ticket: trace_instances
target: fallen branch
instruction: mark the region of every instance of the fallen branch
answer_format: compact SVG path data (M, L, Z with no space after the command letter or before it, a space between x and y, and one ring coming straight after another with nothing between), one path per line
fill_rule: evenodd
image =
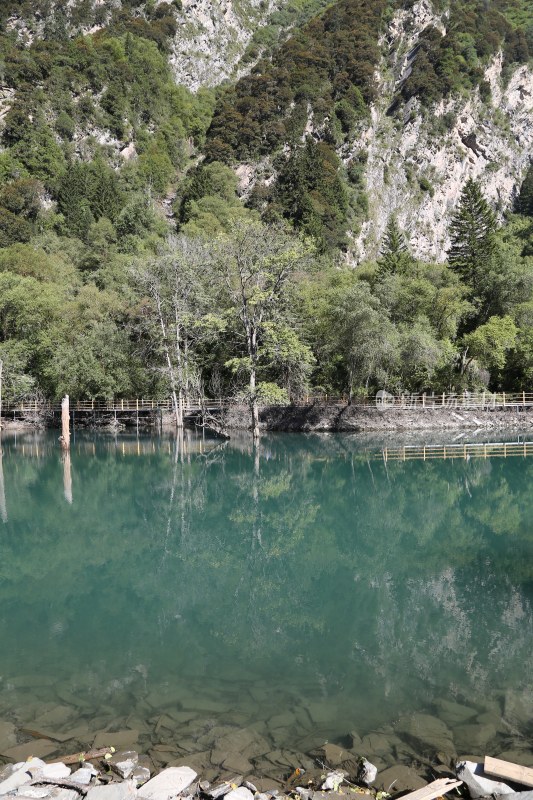
M85 761L90 761L101 758L110 757L115 752L115 748L111 747L96 749L85 752L81 752L60 758L55 758L47 763L55 763L59 761L65 764L83 763Z

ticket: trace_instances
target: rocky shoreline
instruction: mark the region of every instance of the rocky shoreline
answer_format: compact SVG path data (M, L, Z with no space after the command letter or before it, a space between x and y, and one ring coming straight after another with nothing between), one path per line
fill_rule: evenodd
M462 758L446 765L446 757L437 752L433 763L426 762L425 773L431 784L417 770L405 765L391 766L380 772L375 765L349 748L330 743L326 743L310 753L311 767L288 770L282 781L250 775L228 773L212 782L187 764L167 767L153 775L151 760L133 750L118 750L112 746L66 756L63 760L47 762L30 754L26 760L9 764L0 770L0 797L19 800L162 800L221 800L333 800L340 800L348 795L361 794L372 800L384 800L426 790L429 797L437 797L448 793L474 799L504 796L509 800L532 800L533 794L520 784L501 781L486 773L483 761ZM109 739L118 738L109 733Z
M297 432L318 432L382 433L463 430L467 431L526 430L533 428L533 409L509 406L506 410L493 410L441 408L412 409L386 408L313 404L306 406L265 406L260 409L260 427L262 431ZM136 419L135 415L116 421L111 414L96 420L90 415L76 415L75 428L115 431L128 428L150 431L159 426L169 431L175 429L173 414L166 413L159 417ZM247 407L239 404L212 415L211 423L205 427L220 431L247 431L250 427L250 413ZM2 418L0 429L5 431L32 430L58 427L58 420L52 417L42 417L30 413L27 417L13 420ZM197 412L186 418L186 424L193 427L201 422L200 416Z
M503 429L522 430L533 428L533 409L509 408L505 410L494 410L439 408L395 409L387 408L348 406L325 406L316 404L307 406L265 407L260 410L260 428L266 431L307 432L376 432L442 430L492 430ZM249 411L241 407L229 408L223 419L224 425L229 431L248 429L250 424Z
M281 797L296 800L339 800L349 794L362 794L380 800L423 789L438 779L463 781L458 794L474 799L507 794L506 800L533 800L533 793L516 784L486 776L482 760L488 754L525 767L533 767L532 742L518 731L530 722L528 694L508 692L505 697L506 719L498 712L496 701L487 700L483 707L443 699L439 700L440 717L425 713L412 713L399 718L393 725L384 725L361 737L356 731L306 750L292 750L276 742L271 732L279 724L286 724L291 712L243 727L215 717L205 720L195 712L169 707L146 722L142 731L139 717L123 720L120 731L112 725L90 735L86 719L65 722L66 706L53 707L24 727L17 726L14 716L0 720L0 758L6 766L0 768L0 797L22 800L138 800L220 800L274 800ZM92 749L77 752L74 746L90 744ZM306 740L316 742L319 735L317 728Z

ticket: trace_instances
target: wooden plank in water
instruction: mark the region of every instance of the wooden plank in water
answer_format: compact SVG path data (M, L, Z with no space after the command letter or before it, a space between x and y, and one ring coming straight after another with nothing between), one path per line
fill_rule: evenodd
M484 770L487 775L503 778L528 787L533 787L533 769L499 759L486 756L484 763Z
M442 778L436 780L424 787L403 796L401 800L433 800L450 791L453 789L458 788L462 783L462 781L449 778Z

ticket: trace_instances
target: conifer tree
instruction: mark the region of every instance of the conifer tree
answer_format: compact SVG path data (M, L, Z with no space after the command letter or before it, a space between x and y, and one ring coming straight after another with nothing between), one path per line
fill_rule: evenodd
M484 274L489 270L496 247L494 236L496 228L496 219L477 182L470 177L462 190L458 206L450 224L451 246L449 253L449 264L461 277L475 293L482 287Z
M520 193L517 199L515 208L518 213L528 216L533 216L533 164L531 164L521 187Z
M390 274L400 273L405 273L412 262L412 258L409 252L404 233L400 228L394 216L390 216L385 231L381 245L380 256L378 260L379 271L380 277Z

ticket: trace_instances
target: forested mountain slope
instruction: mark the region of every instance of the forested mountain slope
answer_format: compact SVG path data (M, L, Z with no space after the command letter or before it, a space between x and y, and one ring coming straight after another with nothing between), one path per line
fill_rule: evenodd
M449 389L479 386L521 388L533 379L533 171L530 167L533 141L533 9L529 0L230 0L218 4L205 0L117 0L106 4L97 0L4 0L0 8L0 352L7 398L29 394L97 396L243 390L280 400L315 385L329 391ZM233 290L238 247L247 252L264 307L251 352L251 332L242 328L243 302ZM283 279L275 283L271 264L279 265Z

